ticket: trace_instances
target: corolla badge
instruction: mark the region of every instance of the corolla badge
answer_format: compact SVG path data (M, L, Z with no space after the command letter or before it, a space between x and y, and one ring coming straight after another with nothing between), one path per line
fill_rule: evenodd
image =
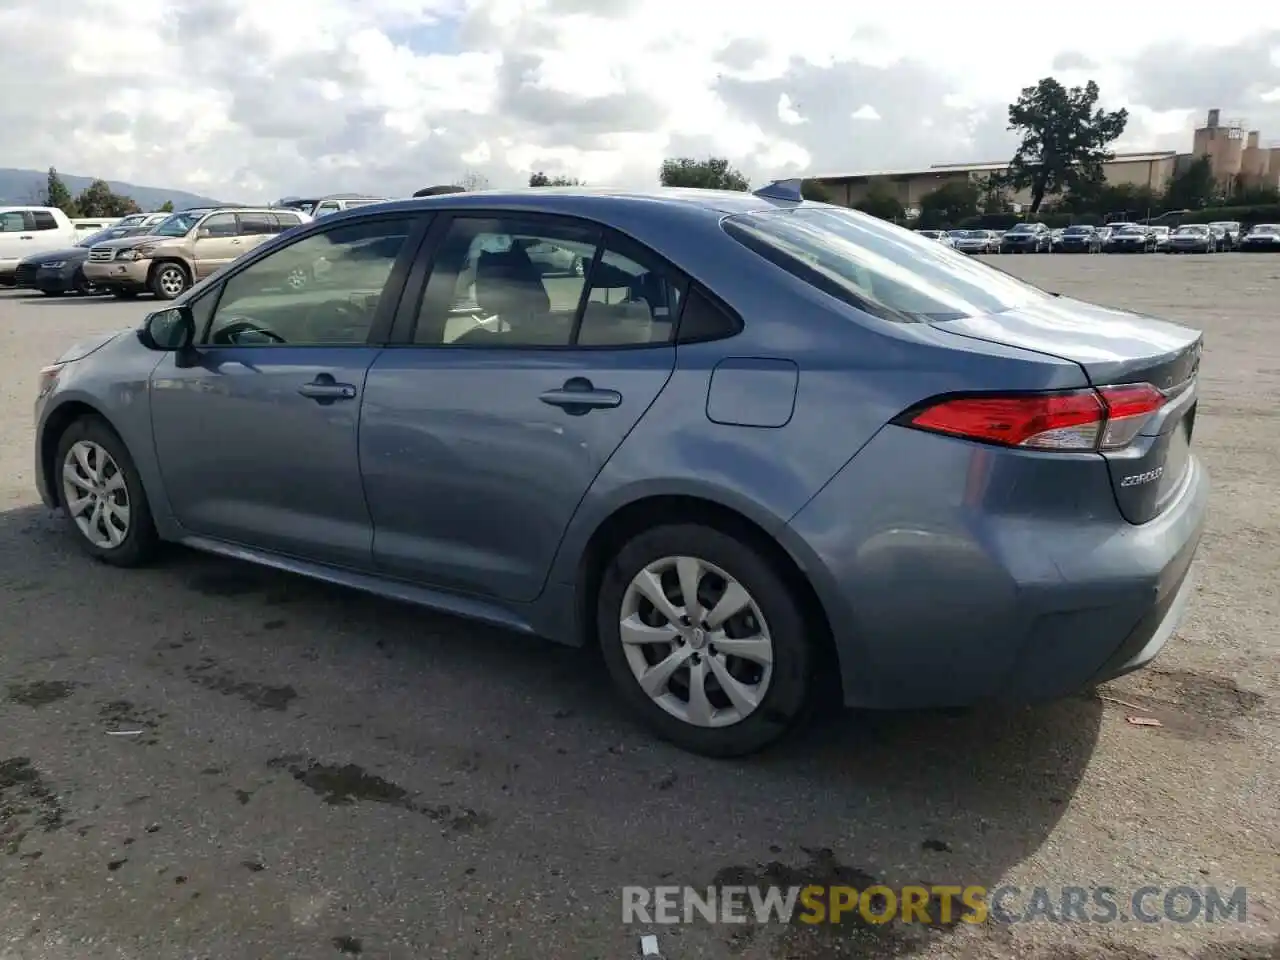
M1164 467L1160 466L1152 470L1122 478L1119 487L1126 488L1141 485L1154 481L1160 478L1164 471Z

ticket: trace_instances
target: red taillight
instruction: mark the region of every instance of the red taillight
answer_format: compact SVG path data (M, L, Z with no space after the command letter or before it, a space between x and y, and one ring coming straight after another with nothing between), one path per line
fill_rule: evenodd
M1066 392L975 396L948 398L904 418L907 425L920 429L995 444L1050 450L1082 451L1121 448L1132 441L1149 415L1162 407L1166 396L1147 383Z

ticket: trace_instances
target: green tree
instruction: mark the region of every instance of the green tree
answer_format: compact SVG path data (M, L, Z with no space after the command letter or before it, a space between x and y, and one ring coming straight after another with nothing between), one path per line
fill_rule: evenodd
M96 179L75 199L75 205L82 217L119 217L132 213L141 212L139 207L130 197L114 194L107 183L100 179Z
M159 208L157 212L161 212L170 213L174 212L174 206L172 201L168 200Z
M710 157L704 160L684 157L665 159L660 170L660 182L665 187L683 187L740 191L747 191L750 183L743 174L731 167L726 158Z
M74 199L54 167L50 167L48 171L46 195L44 199L44 205L60 209L70 217L75 217L79 215Z
M1024 88L1017 101L1008 107L1009 129L1020 132L1022 140L1011 162L1008 176L1011 187L1031 190L1031 214L1037 213L1046 196L1059 196L1066 191L1088 192L1089 185L1103 183L1103 163L1115 156L1107 148L1124 132L1129 114L1123 109L1109 113L1097 107L1099 88L1093 80L1084 87L1064 88L1055 78L1047 77L1034 86Z
M1163 197L1163 205L1167 210L1198 209L1212 205L1218 199L1220 192L1212 170L1211 159L1207 156L1201 156L1194 159L1188 166L1169 181Z
M582 186L581 180L559 175L549 178L543 171L536 171L529 177L529 187L557 187Z
M895 195L882 185L878 183L873 183L862 200L854 204L855 209L884 220L899 221L905 219L905 212L902 204Z
M489 189L490 183L487 177L476 171L467 171L458 180L457 185L462 188L462 192L471 192L485 190Z
M925 195L920 202L920 227L927 228L951 227L966 219L977 215L980 211L980 193L976 184L967 179L947 183Z
M804 179L801 184L801 193L804 200L825 203L831 203L832 199L829 193L821 182L811 179Z
M999 173L992 173L987 175L975 177L973 183L977 193L980 212L984 214L999 214L1008 213L1011 208L1006 177Z

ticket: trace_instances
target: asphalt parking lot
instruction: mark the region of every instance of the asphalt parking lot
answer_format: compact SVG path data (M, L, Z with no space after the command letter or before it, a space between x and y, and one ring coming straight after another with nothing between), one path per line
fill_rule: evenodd
M83 335L134 324L147 305L37 298L0 289L0 941L0 959L206 958L634 958L641 933L657 933L663 958L1019 958L1023 960L1259 960L1277 956L1280 939L1280 538L1280 256L998 257L999 266L1060 292L1182 320L1207 332L1195 446L1214 478L1211 518L1196 566L1198 594L1180 634L1150 670L1050 707L953 715L838 716L762 758L713 764L654 742L615 707L602 667L589 655L181 550L147 571L119 571L87 561L32 488L30 413L38 369ZM712 926L624 927L621 915L623 885L874 882L972 885L1248 888L1248 922L796 927ZM1157 718L1161 727L1130 724L1131 716Z

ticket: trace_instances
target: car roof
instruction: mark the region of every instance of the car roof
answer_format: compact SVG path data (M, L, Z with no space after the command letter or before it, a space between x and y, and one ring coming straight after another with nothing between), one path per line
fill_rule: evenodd
M665 188L635 191L603 188L555 187L508 191L494 190L456 193L385 201L381 206L395 205L411 210L464 209L473 208L519 210L538 213L607 218L612 214L623 211L662 210L666 213L681 211L717 217L776 209L780 203L787 208L796 206L795 202L773 201L747 192L709 190L693 188ZM362 207L361 212L368 214L369 207Z

